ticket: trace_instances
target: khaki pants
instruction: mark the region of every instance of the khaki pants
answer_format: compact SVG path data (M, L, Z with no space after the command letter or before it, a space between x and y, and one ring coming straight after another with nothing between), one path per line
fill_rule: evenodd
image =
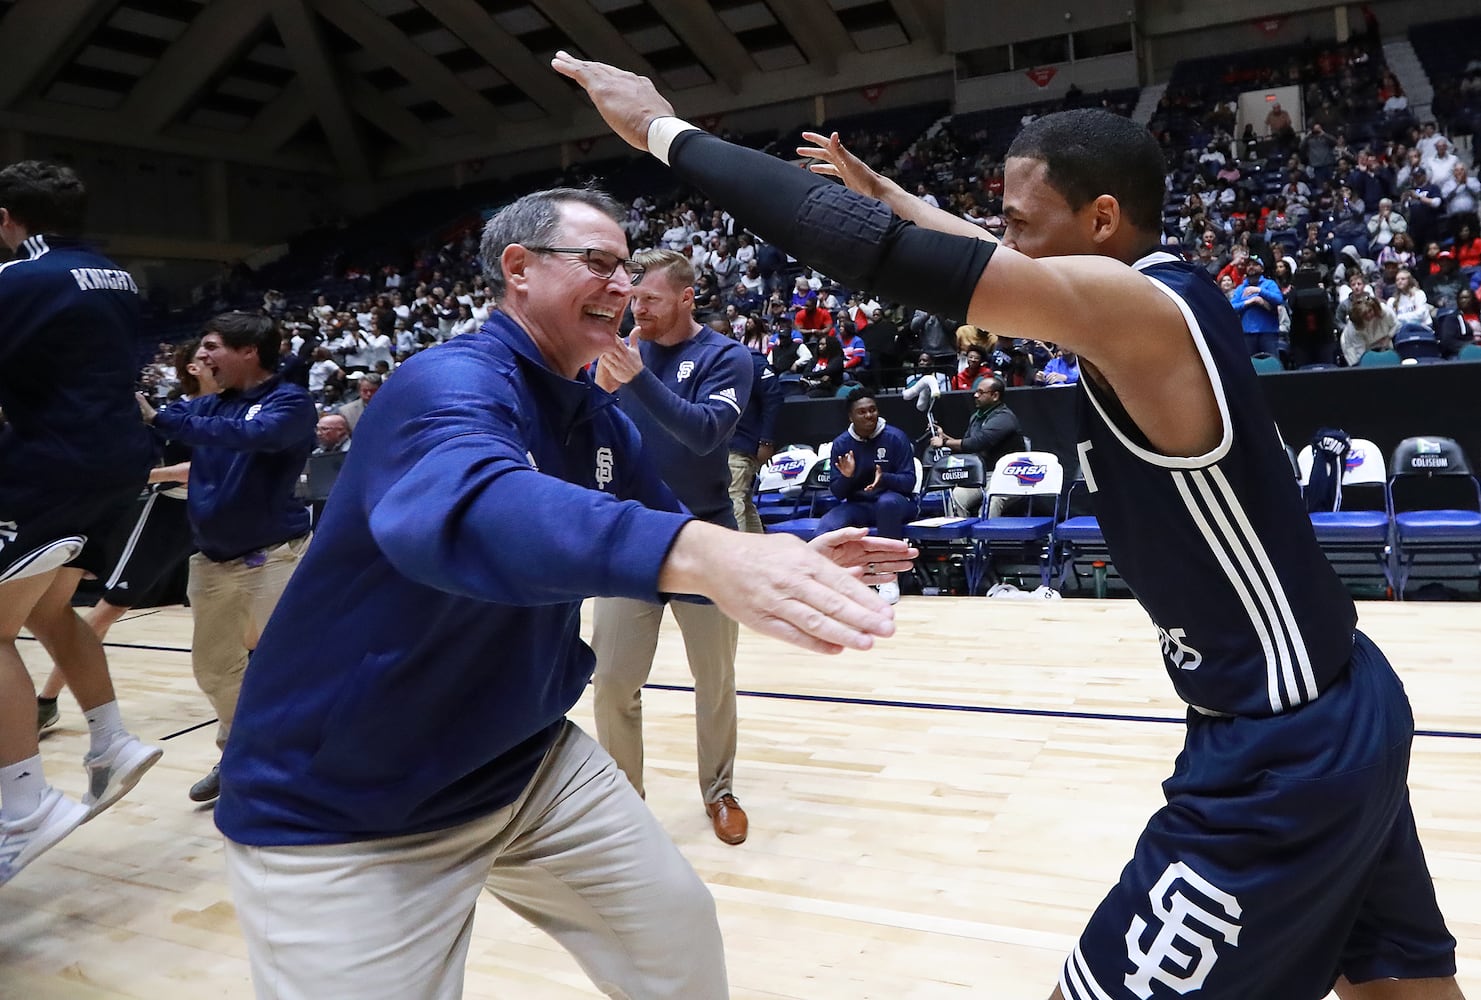
M577 727L569 723L516 803L462 826L424 834L338 845L257 848L226 841L227 875L247 946L256 995L263 1000L315 1000L331 996L366 1000L455 1000L461 996L476 899L484 885L508 907L552 936L573 955L604 995L625 1000L724 1000L729 996L721 936L712 895L605 752Z
M250 649L254 649L263 630L312 536L306 534L267 551L264 564L250 567L241 558L218 563L197 552L190 558L187 591L193 614L192 664L197 684L210 701L218 717L217 746L226 746Z
M987 517L996 517L1020 514L1027 509L1026 498L1003 495L998 495L991 498ZM970 489L958 487L952 490L952 502L967 515L977 515L982 508L983 492L979 489Z
M595 652L594 709L598 738L639 793L643 792L642 688L651 672L664 610L663 605L621 598L598 598L594 603L593 648ZM711 604L669 603L683 636L687 658L695 686L699 784L706 804L731 792L737 740L737 715L734 667L739 626Z
M756 457L730 451L728 459L731 478L729 493L738 530L753 533L764 533L764 527L754 502L754 486L760 464Z

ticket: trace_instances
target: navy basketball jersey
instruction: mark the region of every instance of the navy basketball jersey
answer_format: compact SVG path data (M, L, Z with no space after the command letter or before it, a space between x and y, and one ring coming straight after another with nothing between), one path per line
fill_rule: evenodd
M1272 715L1313 700L1342 672L1352 653L1355 605L1318 546L1286 454L1260 392L1236 314L1206 272L1159 251L1133 265L1180 307L1212 383L1223 424L1223 437L1213 451L1198 457L1167 457L1154 451L1112 394L1082 378L1080 453L1082 470L1113 561L1159 629L1165 664L1180 698L1206 712L1245 716Z

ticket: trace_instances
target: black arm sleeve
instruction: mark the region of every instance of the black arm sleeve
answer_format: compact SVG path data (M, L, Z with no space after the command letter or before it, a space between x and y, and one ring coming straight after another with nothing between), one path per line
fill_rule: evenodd
M757 151L741 147L699 130L682 131L669 148L669 163L677 174L737 217L743 225L835 280L941 315L966 316L972 295L996 245L989 241L931 231L896 217L883 203L858 194L837 183Z

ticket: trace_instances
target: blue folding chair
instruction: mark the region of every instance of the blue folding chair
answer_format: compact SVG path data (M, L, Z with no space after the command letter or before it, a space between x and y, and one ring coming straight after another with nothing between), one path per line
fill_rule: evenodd
M1392 523L1389 513L1388 484L1381 452L1371 440L1353 437L1344 460L1337 510L1311 512L1310 519L1317 541L1330 562L1344 580L1372 577L1375 563L1385 591L1393 590L1391 535ZM1303 488L1309 485L1314 457L1309 444L1297 456L1298 478Z
M1390 511L1394 524L1394 590L1400 601L1417 565L1423 564L1428 578L1457 580L1474 586L1481 566L1481 488L1457 442L1450 438L1425 436L1404 439L1393 452L1388 488Z
M934 587L939 594L949 588L949 568L955 558L963 567L968 594L975 594L980 575L976 547L971 538L972 527L981 519L961 512L952 498L952 491L958 488L982 492L986 477L981 457L973 454L946 455L925 469L922 490L927 494L937 491L943 492L946 513L941 516L924 518L905 525L905 536L919 551L915 572L924 587Z
M1107 545L1097 517L1091 514L1071 514L1058 523L1053 533L1059 570L1058 587L1063 591L1072 577L1078 590L1082 576L1090 576L1096 597L1105 596L1113 566ZM1073 511L1078 497L1088 496L1088 485L1082 475L1072 483L1066 499L1066 512Z
M978 545L979 580L992 570L1000 554L1012 554L1025 563L1031 552L1038 566L1042 587L1050 584L1054 531L1058 518L1063 482L1063 469L1056 455L1050 452L1027 451L1007 454L998 460L987 489L986 513L997 496L1024 507L1024 513L985 517L971 528L971 536Z
M827 458L820 458L807 472L793 510L794 516L765 525L766 533L784 533L794 535L808 542L817 534L822 515L830 507L836 504L829 489L831 480L831 461ZM805 505L806 515L801 513Z

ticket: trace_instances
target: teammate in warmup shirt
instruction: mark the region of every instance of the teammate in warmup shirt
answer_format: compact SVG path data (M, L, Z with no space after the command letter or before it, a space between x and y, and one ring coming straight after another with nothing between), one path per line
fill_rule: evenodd
M1167 673L1188 708L1185 748L1164 788L1168 804L1151 817L1119 882L1095 911L1063 969L1053 998L1080 1000L1323 998L1334 986L1341 998L1457 999L1455 942L1441 917L1410 807L1406 780L1414 721L1402 685L1379 649L1356 628L1356 609L1319 548L1254 376L1237 317L1204 271L1158 250L1165 161L1156 142L1141 125L1096 109L1037 118L1018 135L1006 156L1003 242L910 196L863 165L833 136L804 133L816 173L840 176L846 188L683 123L646 78L559 53L553 66L583 86L612 130L636 148L650 151L753 232L844 283L1010 336L1053 341L1081 357L1080 463L1113 559L1158 628Z
M161 751L138 740L124 729L101 642L70 606L81 577L107 573L105 540L112 526L129 512L153 462L153 442L134 414L133 390L140 301L133 278L79 240L86 208L86 189L68 167L25 160L0 170L0 239L17 256L0 267L0 406L8 421L0 431L0 885L80 825L114 803L161 757ZM15 644L22 627L28 628L63 672L88 721L91 746L84 760L90 782L81 804L46 784L37 742L36 691Z

